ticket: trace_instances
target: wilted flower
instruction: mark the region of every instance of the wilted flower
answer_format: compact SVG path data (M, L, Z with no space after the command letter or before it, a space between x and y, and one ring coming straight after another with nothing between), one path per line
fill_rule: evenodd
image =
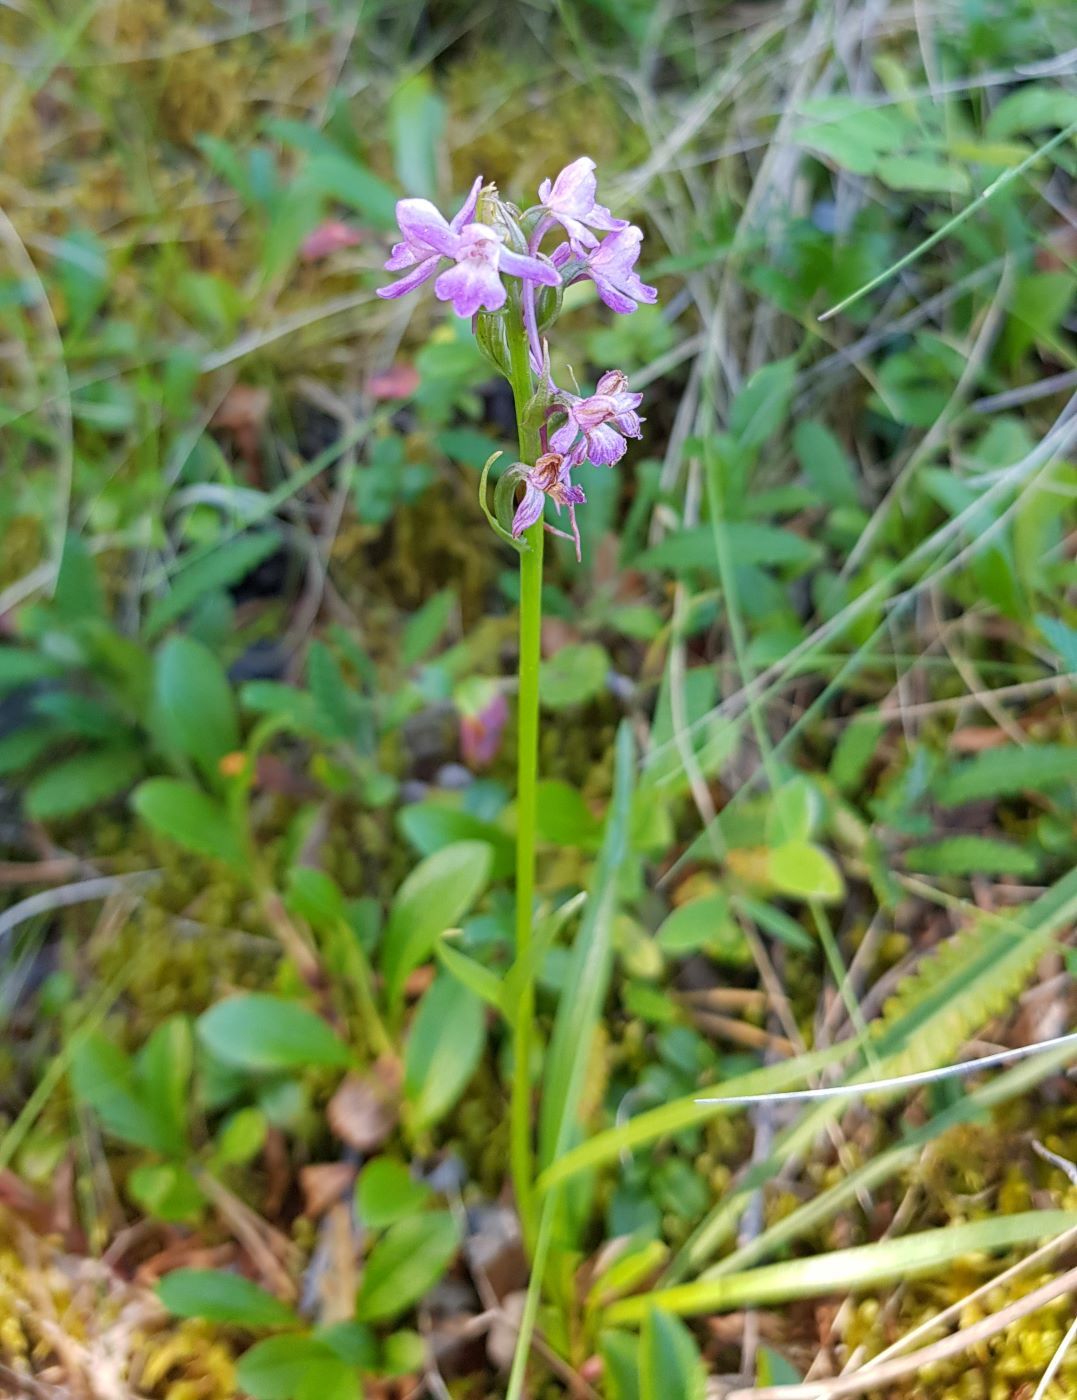
M568 395L562 396L567 420L551 434L549 441L552 449L563 454L572 467L586 460L596 465L612 465L622 457L627 449L626 437L641 437L641 420L635 411L643 399L641 394L628 392L626 376L620 370L610 370L600 378L594 395L584 398Z
M472 768L482 768L490 764L498 753L504 729L509 718L509 707L504 695L498 690L481 709L474 713L463 712L460 719L460 748L465 762Z
M539 187L539 200L547 211L567 232L574 249L579 252L596 247L598 240L590 230L596 228L605 231L621 230L628 226L627 221L613 217L609 210L595 202L596 182L594 174L595 162L588 157L581 157L564 168L552 183L548 178Z
M507 295L499 274L503 273L551 286L559 285L560 276L548 261L514 252L503 244L500 234L488 225L470 221L475 210L482 177L477 177L467 201L451 222L445 220L435 206L425 199L407 199L397 202L397 218L404 239L395 246L384 267L391 272L410 267L414 269L398 281L378 290L379 297L394 298L410 292L435 275L441 258L450 258L457 264L441 273L434 286L437 298L451 303L459 316L472 317L479 309L498 310L504 303Z
M363 240L359 231L340 220L332 219L320 224L305 238L300 248L300 259L305 262L319 261L338 251L355 246Z
M542 517L545 500L548 496L559 507L564 506L568 508L578 552L579 545L575 524L574 507L586 501L584 491L570 480L571 465L558 452L549 452L539 457L533 468L519 463L509 471L525 481L525 493L514 515L511 531L516 538Z
M643 234L635 225L628 225L608 235L571 280L589 277L594 281L600 297L605 304L620 314L632 313L639 302L654 303L657 299L657 289L643 283L634 268L638 258ZM572 259L572 250L566 245L562 245L553 253L551 261L560 268Z

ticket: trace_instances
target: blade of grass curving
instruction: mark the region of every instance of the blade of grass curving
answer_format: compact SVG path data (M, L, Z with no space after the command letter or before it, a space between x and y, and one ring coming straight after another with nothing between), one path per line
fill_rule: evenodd
M871 1191L920 1158L925 1148L953 1127L982 1117L991 1109L1028 1092L1073 1060L1073 1046L1064 1044L1009 1071L938 1114L823 1193L805 1203L705 1271L702 1278L712 1278L739 1271L759 1262L790 1242L804 1237L831 1219L862 1192Z
M604 1002L612 960L612 929L617 900L617 876L628 852L630 813L636 766L635 746L628 721L621 722L615 742L614 788L602 847L593 876L584 914L573 949L548 1053L540 1127L540 1160L555 1160L563 1151L576 1123L586 1067L595 1027ZM506 1400L520 1400L557 1212L559 1191L552 1191L542 1201L529 1284L510 1375Z
M895 1002L899 1009L879 1031L874 1047L879 1069L886 1075L940 1066L981 1025L1004 1008L1020 988L1061 930L1077 915L1077 872L1073 870L1012 919L985 916L978 925L924 962L898 992ZM753 1190L774 1177L786 1161L809 1149L817 1134L848 1107L844 1098L822 1100L781 1135L768 1158L755 1166L698 1226L666 1270L668 1279L681 1279L705 1265L729 1237L745 1201ZM867 1083L880 1076L868 1069L853 1077L850 1084ZM878 1098L893 1099L893 1090Z
M1001 1251L1058 1234L1077 1225L1077 1211L1043 1210L953 1224L900 1238L788 1261L717 1278L709 1278L620 1300L611 1305L602 1321L609 1325L639 1322L653 1306L682 1316L783 1303L800 1298L842 1294L883 1285L934 1271L938 1266L971 1254Z
M821 314L818 319L823 322L837 315L901 271L948 236L953 230L961 225L1002 190L1021 176L1042 157L1066 142L1077 132L1077 122L1073 122L1039 147L1017 165L1005 172L995 180L971 203L908 253L858 289Z

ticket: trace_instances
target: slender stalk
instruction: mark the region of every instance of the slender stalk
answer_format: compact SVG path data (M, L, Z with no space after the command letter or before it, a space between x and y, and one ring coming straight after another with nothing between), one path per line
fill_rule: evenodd
M544 528L541 519L524 533L528 548L520 557L517 798L515 949L517 964L522 966L531 946L534 886L538 729L538 686L541 634L541 601ZM530 975L521 988L514 1031L510 1153L512 1173L524 1238L530 1248L535 1241L535 1223L532 1150L531 1063L533 1036L534 990ZM508 339L511 384L517 419L520 460L532 466L541 452L538 426L529 420L528 409L534 391L528 337L519 303L514 301L509 308Z

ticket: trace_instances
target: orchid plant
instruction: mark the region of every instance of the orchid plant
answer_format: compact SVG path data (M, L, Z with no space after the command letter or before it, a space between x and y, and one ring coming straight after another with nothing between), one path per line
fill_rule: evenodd
M486 463L480 483L480 501L493 529L520 554L520 627L518 673L518 759L515 921L517 966L528 968L533 924L542 566L545 531L573 540L580 559L576 508L586 503L585 491L572 475L586 464L610 468L624 457L628 439L641 436L640 394L628 391L626 375L614 368L604 372L590 396L567 391L553 382L547 336L560 314L564 287L579 281L592 280L602 302L619 315L658 298L636 271L642 231L596 202L595 162L582 156L539 186L539 203L521 212L477 176L463 205L449 221L428 199L408 198L396 204L400 237L384 267L403 276L378 291L381 298L399 298L434 278L434 295L471 322L479 347L513 389L520 459L499 478L492 512L487 502L487 481L495 456ZM513 1180L526 1239L534 1234L530 1075L534 989L527 982L515 1022L511 1128ZM545 518L547 500L567 516L570 533L560 530Z

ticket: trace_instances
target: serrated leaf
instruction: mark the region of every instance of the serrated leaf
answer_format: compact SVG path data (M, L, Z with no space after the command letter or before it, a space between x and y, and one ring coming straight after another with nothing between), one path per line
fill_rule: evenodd
M1036 876L1041 862L1034 851L999 839L970 834L945 838L932 844L911 847L905 851L905 863L909 869L929 874L958 876L991 875Z
M1007 746L985 751L951 769L936 782L934 793L936 800L944 806L953 806L989 798L997 798L1029 792L1048 792L1058 788L1069 791L1077 780L1077 748L1060 745Z

